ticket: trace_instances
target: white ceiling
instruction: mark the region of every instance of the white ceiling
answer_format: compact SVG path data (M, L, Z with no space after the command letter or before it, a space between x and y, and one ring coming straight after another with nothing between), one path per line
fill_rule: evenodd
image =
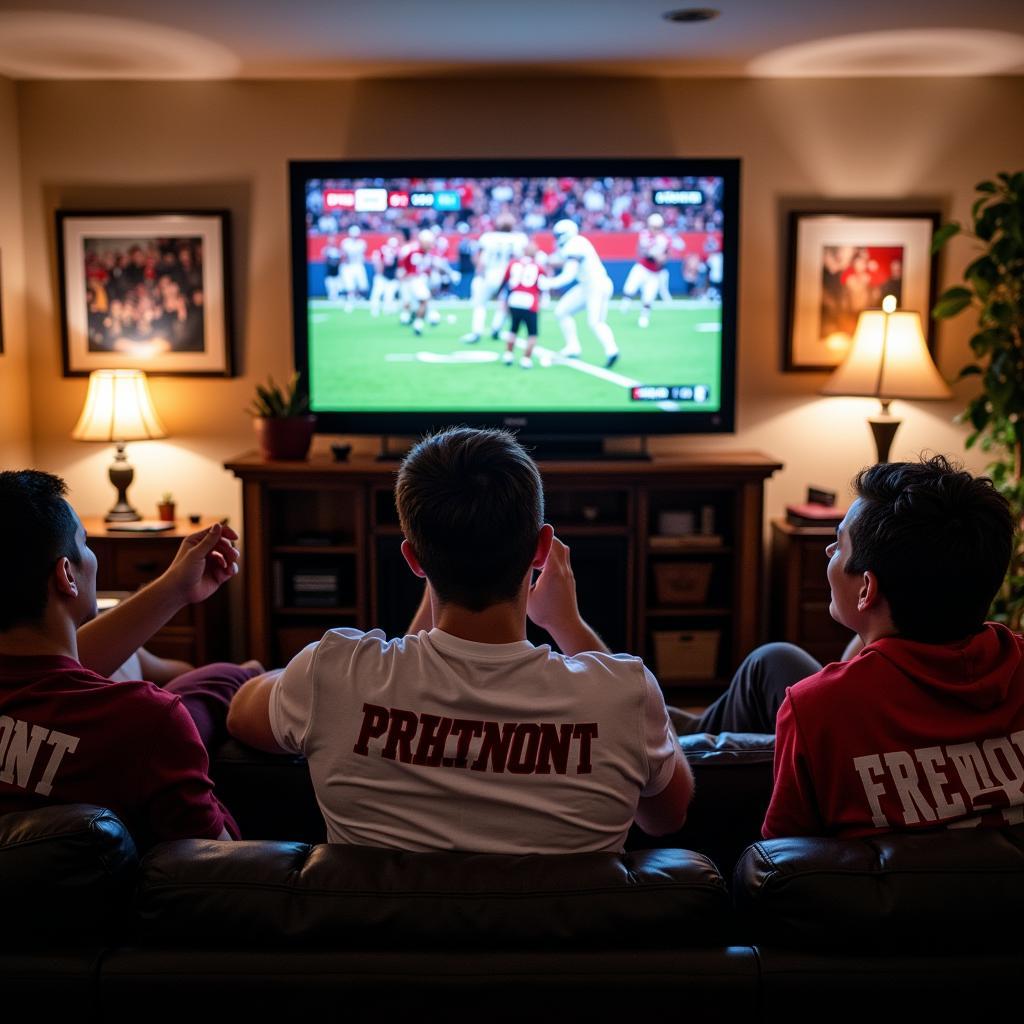
M1017 0L741 0L709 0L721 16L700 24L672 24L661 18L664 11L687 4L665 0L293 0L176 0L159 5L129 0L0 0L0 74L16 79L49 78L68 79L342 78L395 75L518 72L796 77L1024 74L1024 2Z

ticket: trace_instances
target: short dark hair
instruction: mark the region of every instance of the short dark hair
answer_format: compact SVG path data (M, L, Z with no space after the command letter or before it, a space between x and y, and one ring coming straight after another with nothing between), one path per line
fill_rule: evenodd
M941 455L914 463L883 463L865 469L855 478L854 488L862 503L850 526L851 553L845 568L851 575L872 570L889 605L893 622L902 637L927 643L948 643L964 639L982 627L993 598L1004 580L1014 541L1014 525L1008 503L987 477L975 477Z
M533 559L544 516L543 490L539 470L515 437L506 431L453 427L423 438L404 459L397 476L396 499L402 530L440 600L476 611L515 597Z
M49 573L60 558L67 557L76 565L81 564L82 554L76 541L77 520L65 497L68 488L61 478L39 470L0 471L0 535L4 540L4 567L8 582L0 588L0 632L20 624L39 622L47 606Z

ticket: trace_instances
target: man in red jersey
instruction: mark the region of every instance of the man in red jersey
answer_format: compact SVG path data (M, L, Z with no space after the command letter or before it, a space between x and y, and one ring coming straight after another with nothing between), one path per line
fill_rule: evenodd
M509 329L505 334L506 349L503 355L505 365L513 365L516 339L521 327L525 329L527 337L526 348L519 365L526 370L533 366L532 358L538 336L538 324L541 294L540 281L544 274L544 270L537 260L538 248L531 242L526 247L523 255L512 260L508 265L500 287L509 291L506 303L511 315Z
M45 472L0 472L0 535L7 539L5 557L8 585L0 590L0 814L49 804L83 802L107 806L122 818L141 847L160 840L191 837L237 838L237 826L213 794L204 739L209 742L222 725L231 696L260 666L212 665L175 679L162 689L142 680L114 682L108 677L186 604L203 601L237 572L236 533L219 524L186 538L170 567L156 580L98 618L96 599L97 563L80 520L65 498L64 481Z

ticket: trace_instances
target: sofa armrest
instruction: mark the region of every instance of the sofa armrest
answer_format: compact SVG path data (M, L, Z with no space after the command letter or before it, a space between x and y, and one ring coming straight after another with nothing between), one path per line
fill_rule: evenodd
M48 806L28 811L0 815L0 903L6 920L17 924L1 930L0 944L21 947L38 940L51 943L58 937L67 944L104 938L115 930L126 918L138 863L135 843L118 816L103 807L81 804Z
M734 902L755 941L813 949L824 947L899 948L905 952L1022 948L1024 939L1019 923L1024 912L1024 825L995 829L933 831L849 840L822 838L778 839L756 843L737 862L733 884Z

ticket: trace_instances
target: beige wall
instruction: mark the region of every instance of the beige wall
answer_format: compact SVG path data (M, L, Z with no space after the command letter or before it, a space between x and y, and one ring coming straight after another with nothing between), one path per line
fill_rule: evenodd
M658 440L657 447L758 449L777 457L786 467L768 486L768 512L776 515L811 482L844 491L851 476L874 452L864 420L877 406L869 400L819 398L823 374L783 374L778 367L782 274L779 203L825 197L937 201L947 216L966 217L975 181L998 170L1024 167L1024 137L1009 112L1024 109L1024 79L809 81L698 80L394 81L351 83L21 83L18 87L31 362L32 427L37 465L66 475L80 510L99 512L110 502L106 447L77 444L68 436L84 397L85 381L61 377L53 209L228 206L234 218L234 289L240 377L233 380L154 380L153 395L173 437L130 447L138 472L133 497L147 511L166 488L175 491L183 511L239 513L239 486L220 468L222 460L253 446L249 424L242 411L256 378L290 371L289 259L286 181L287 158L479 155L717 155L743 158L739 329L738 432L731 437ZM950 422L970 390L959 385L955 401L893 405L904 418L893 457L909 456L923 448L961 453L964 431ZM968 360L966 320L939 327L938 362L950 377ZM941 273L948 284L967 261L968 243L953 245ZM980 469L982 457L972 454L967 464Z
M25 289L17 99L15 83L0 76L0 311L4 350L0 357L0 469L25 467L32 464L28 395L29 380L25 320Z

